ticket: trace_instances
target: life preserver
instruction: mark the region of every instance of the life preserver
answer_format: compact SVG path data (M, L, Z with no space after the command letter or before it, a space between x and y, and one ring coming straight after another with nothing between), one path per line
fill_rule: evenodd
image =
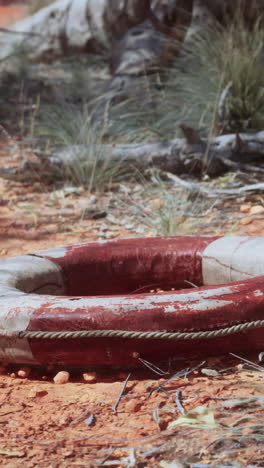
M78 244L0 260L0 360L23 363L44 364L50 363L72 366L139 366L141 359L157 362L164 360L194 358L199 356L264 349L264 237L203 237L186 236L180 237L139 238ZM158 288L164 292L152 292Z

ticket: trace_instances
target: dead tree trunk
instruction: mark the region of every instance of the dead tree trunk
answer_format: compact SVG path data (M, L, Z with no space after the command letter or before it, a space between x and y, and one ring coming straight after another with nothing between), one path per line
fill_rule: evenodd
M205 174L214 177L229 171L241 170L239 171L264 173L264 131L253 134L244 134L238 135L232 134L220 136L209 141L203 140L191 129L183 127L185 138L156 143L129 144L105 145L94 145L90 146L78 145L64 148L48 157L36 152L36 161L28 161L15 168L0 169L0 176L9 180L29 182L39 180L49 183L65 179L70 167L78 167L87 161L87 155L92 154L104 163L107 159L109 164L116 165L122 164L143 170L156 167L164 171L179 175L184 174L193 175L200 177Z

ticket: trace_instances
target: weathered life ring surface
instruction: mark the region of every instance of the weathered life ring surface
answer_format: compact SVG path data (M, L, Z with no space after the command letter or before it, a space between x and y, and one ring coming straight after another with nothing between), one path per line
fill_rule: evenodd
M193 358L204 355L216 355L230 352L264 350L264 237L200 237L186 236L178 237L141 238L78 244L0 260L0 360L11 362L76 366L140 366L140 358L156 362L163 360ZM158 287L165 292L153 293Z

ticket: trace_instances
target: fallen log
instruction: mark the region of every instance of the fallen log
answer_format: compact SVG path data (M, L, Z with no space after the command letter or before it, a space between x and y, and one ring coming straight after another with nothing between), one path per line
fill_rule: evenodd
M154 167L177 175L186 174L198 177L207 174L211 177L219 176L229 171L264 172L264 131L252 134L227 134L213 138L209 141L199 137L194 130L182 126L186 138L177 138L169 141L153 143L125 144L86 145L76 145L63 148L48 156L41 152L36 152L36 161L24 161L20 166L0 169L0 177L11 180L27 182L39 180L49 183L67 179L69 168L81 166L93 155L99 163L107 160L109 165L121 165L132 166L144 170Z

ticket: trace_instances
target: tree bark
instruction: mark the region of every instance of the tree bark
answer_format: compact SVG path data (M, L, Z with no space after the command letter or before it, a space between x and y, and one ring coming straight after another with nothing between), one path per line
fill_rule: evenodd
M4 60L14 52L14 46L20 43L28 48L32 57L39 60L51 60L57 57L74 51L96 53L105 53L114 40L121 36L131 27L144 21L148 17L150 6L150 0L109 0L59 0L29 17L13 25L12 31L0 33L0 60Z

